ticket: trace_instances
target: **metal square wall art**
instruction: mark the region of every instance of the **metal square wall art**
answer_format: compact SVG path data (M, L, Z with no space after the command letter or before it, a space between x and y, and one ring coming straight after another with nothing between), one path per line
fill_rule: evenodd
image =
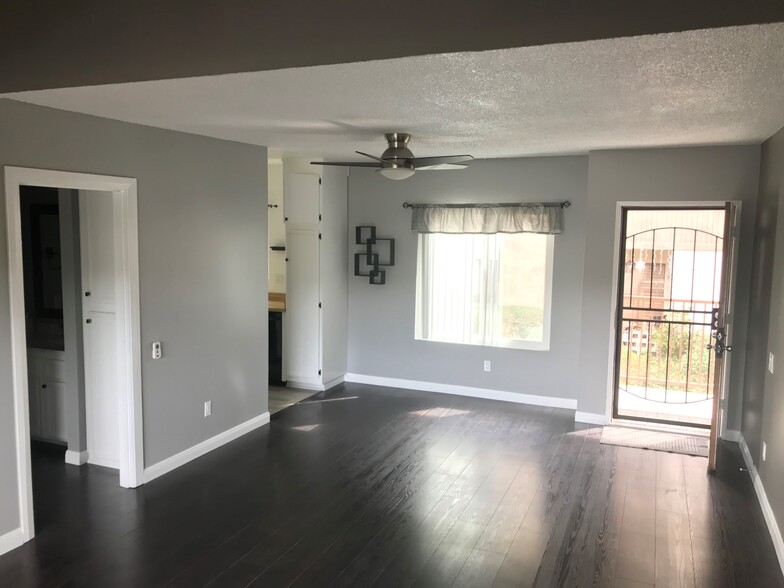
M354 254L354 276L368 277L370 285L382 285L386 283L386 270L380 268L394 266L395 258L395 252L394 239L377 237L375 226L364 225L356 227L355 240L357 245L364 245L364 250Z

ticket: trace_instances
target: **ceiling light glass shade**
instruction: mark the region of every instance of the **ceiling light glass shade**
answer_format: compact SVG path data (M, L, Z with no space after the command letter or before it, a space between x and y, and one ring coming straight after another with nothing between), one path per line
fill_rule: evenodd
M415 172L415 170L410 168L404 167L387 167L377 170L377 171L386 178L394 180L403 180L408 178L412 176Z

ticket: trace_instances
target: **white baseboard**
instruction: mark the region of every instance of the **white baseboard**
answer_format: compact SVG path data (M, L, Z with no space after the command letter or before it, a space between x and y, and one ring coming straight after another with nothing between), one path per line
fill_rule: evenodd
M722 434L722 439L733 442L740 443L741 435L740 431L728 429L725 429L723 436Z
M349 382L414 390L449 394L516 403L576 410L577 403L576 399L533 395L505 391L439 383L392 378L352 373L347 373L344 381Z
M757 471L755 466L745 439L741 433L739 433L739 444L746 466L749 471L753 484L756 493L775 548L780 567L784 572L784 541L771 506L769 502L761 479Z
M325 391L342 383L346 380L344 376L340 376L322 384L318 384L299 382L295 380L287 380L286 385L289 387L297 389L319 391Z
M24 534L21 527L15 529L0 536L0 556L20 546L24 543Z
M86 464L88 460L89 455L87 451L80 452L72 450L67 450L65 454L65 461L67 464L79 466Z
M177 454L146 468L144 472L144 482L149 482L211 451L236 439L245 434L270 422L270 412L265 413L238 425Z
M286 381L286 387L288 387L302 390L323 391L325 390L325 386L321 384L316 384L300 382L290 379Z
M606 415L602 414L585 412L579 411L575 411L575 422L598 425L607 425L607 420Z

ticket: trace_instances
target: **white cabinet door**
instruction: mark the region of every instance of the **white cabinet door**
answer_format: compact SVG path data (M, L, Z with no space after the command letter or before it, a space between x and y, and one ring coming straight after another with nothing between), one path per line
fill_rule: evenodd
M38 437L42 436L41 429L40 388L40 384L38 376L37 362L37 358L31 357L28 351L28 362L29 366L28 373L28 378L30 430L30 435L34 437Z
M295 383L316 386L320 384L320 362L321 320L319 283L319 233L317 228L295 228L289 227L287 233L287 304L284 322L285 331L284 336L285 380Z
M117 362L113 218L114 212L114 196L108 193L80 191L79 198L80 214L83 328L84 346L86 428L88 461L98 465L119 468L120 445L119 420L119 388L117 374Z
M65 423L66 407L66 386L64 382L52 380L43 380L40 387L41 436L46 439L65 442L66 440L66 427Z
M284 195L284 216L285 222L291 225L318 225L321 209L319 176L315 174L285 174L283 179Z

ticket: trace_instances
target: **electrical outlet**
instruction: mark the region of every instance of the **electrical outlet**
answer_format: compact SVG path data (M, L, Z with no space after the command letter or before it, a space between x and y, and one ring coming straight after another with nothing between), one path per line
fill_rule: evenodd
M486 372L490 372L491 370L491 361L489 360L484 360L484 371Z
M161 342L157 341L152 343L152 359L157 360L155 359L160 359L162 356L162 346Z
M774 372L774 364L775 358L773 353L769 353L768 356L768 370L772 375Z
M204 404L204 416L205 418L210 416L212 412L212 405L211 401L206 401Z
M766 444L764 441L762 444L762 460L765 461L766 459Z

